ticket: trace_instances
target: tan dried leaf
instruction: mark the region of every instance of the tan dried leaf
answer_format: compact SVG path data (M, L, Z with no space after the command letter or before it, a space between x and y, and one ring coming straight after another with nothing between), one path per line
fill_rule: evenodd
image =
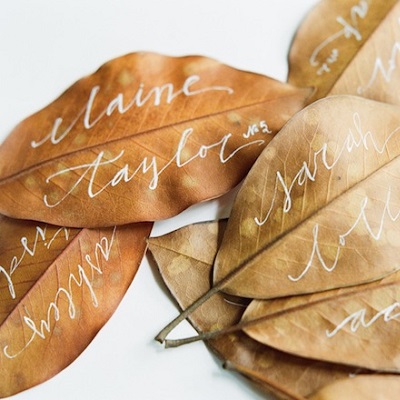
M323 0L311 11L298 30L290 50L289 59L289 72L288 81L301 87L308 86L315 88L315 92L310 101L316 100L331 94L348 94L359 95L381 101L400 104L399 90L393 89L400 87L400 75L398 71L400 43L400 3L396 0L381 1L371 0Z
M271 298L319 291L365 283L379 279L399 269L398 247L400 204L400 157L400 108L394 106L351 96L333 96L312 104L293 118L261 155L250 172L236 198L223 241L215 262L214 283L228 278L223 290L231 294L253 298Z
M0 212L11 217L43 221L63 226L96 227L162 219L175 215L192 204L222 195L240 182L264 147L291 116L303 107L310 92L260 75L237 70L205 57L170 57L149 53L137 53L120 57L105 64L97 72L78 81L50 105L19 124L0 147Z
M400 332L399 310L400 286L400 271L381 281L359 286L303 296L298 296L282 299L259 301L255 300L249 306L243 316L243 322L254 321L248 327L244 328L245 332L255 340L286 352L308 358L349 365L381 371L400 372L400 345L398 339Z
M345 378L356 370L350 368L333 365L292 356L273 349L256 342L241 332L237 332L215 338L207 341L208 347L224 361L228 361L233 368L243 373L251 379L262 385L267 392L272 393L279 399L299 400L331 382ZM213 222L191 225L161 237L149 239L149 248L156 261L164 282L181 308L185 309L211 288L210 275L214 258L224 229L225 222ZM200 332L206 332L212 330L225 328L236 324L243 313L244 308L238 303L228 302L222 294L216 294L194 312L189 318L193 326Z

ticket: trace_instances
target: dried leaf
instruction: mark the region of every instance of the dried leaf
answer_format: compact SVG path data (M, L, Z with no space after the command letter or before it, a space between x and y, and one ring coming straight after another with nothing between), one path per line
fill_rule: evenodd
M400 389L400 377L392 375L370 375L368 376L359 376L338 381L325 387L311 397L310 400L333 400L350 398L354 400L398 400Z
M371 0L323 0L312 10L300 27L293 42L289 56L289 70L288 82L302 87L309 86L315 88L314 96L309 100L313 101L329 94L356 94L376 100L400 104L400 98L399 91L394 89L400 86L400 75L397 70L398 58L400 46L400 28L399 24L400 10L400 2L392 0L382 2Z
M0 251L1 263L0 322L0 397L10 396L40 383L52 377L76 359L112 315L134 277L146 247L146 240L151 228L150 223L98 230L62 228L30 222L13 220L0 216Z
M243 330L254 339L283 351L303 357L367 368L372 370L400 372L400 345L398 339L400 332L399 310L400 284L400 271L377 283L376 282L365 285L303 296L298 296L268 301L252 301L243 316L243 322L254 322Z
M265 150L252 168L236 198L224 238L215 263L214 283L226 279L224 290L231 294L253 298L268 298L320 291L364 283L379 279L399 269L398 247L400 204L399 180L400 128L400 109L394 106L351 96L333 96L315 103L296 115Z
M237 369L262 385L269 392L281 399L299 399L312 393L331 382L344 378L356 371L352 369L296 357L280 352L256 342L241 332L237 332L215 338L207 341L208 347L223 360L227 361ZM224 221L191 225L161 237L149 239L149 248L155 259L164 281L181 308L185 309L195 300L210 289L210 275L214 258L224 229ZM236 324L243 312L243 307L236 303L228 302L221 294L217 294L195 311L190 317L190 321L199 332L204 332L216 329L222 329Z
M0 148L0 212L11 217L37 220L65 226L94 227L162 219L175 215L192 204L221 195L239 183L264 147L291 116L303 107L310 90L299 89L263 76L237 70L203 57L191 57L173 58L150 53L136 53L115 59L102 66L96 73L80 80L50 105L19 124Z

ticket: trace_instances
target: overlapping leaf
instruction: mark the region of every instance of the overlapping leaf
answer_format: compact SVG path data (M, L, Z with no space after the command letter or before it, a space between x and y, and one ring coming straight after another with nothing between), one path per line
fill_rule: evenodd
M350 365L381 371L400 372L399 356L400 348L398 339L400 332L399 312L400 284L400 273L398 272L377 283L372 283L355 287L315 294L268 301L253 301L247 309L243 317L243 321L259 321L245 328L245 332L258 341L289 353L309 358Z
M162 219L176 214L192 204L221 195L239 183L259 154L272 137L293 114L303 107L310 90L299 89L263 76L237 70L203 57L191 57L173 58L150 53L129 54L109 62L92 75L78 81L54 102L17 126L0 148L0 212L11 217L32 219L65 226L94 227Z
M309 395L316 391L321 387L338 379L343 379L356 370L352 369L305 359L280 352L256 342L240 332L235 332L207 341L208 346L223 360L263 386L269 392L273 392L279 399L299 399ZM193 225L185 227L177 231L158 238L150 238L149 248L157 262L158 267L166 284L181 308L185 309L195 300L210 289L210 274L213 262L224 227L224 222L214 222ZM236 324L244 309L240 304L228 302L219 293L197 309L190 317L190 321L199 332L222 329Z
M309 86L315 88L315 92L309 101L314 101L330 94L348 94L359 95L381 101L400 104L399 92L393 87L399 87L400 81L399 65L400 31L399 19L400 15L400 3L396 0L383 1L369 0L323 0L313 9L301 25L295 37L290 50L289 59L289 71L288 82L300 86Z
M152 223L94 230L61 228L38 223L11 220L0 216L0 270L1 274L0 309L0 397L6 397L36 385L52 377L72 362L87 346L110 317L121 300L136 273L146 247L146 239L151 229Z
M308 17L297 34L290 53L289 86L256 74L239 71L203 57L175 58L146 53L131 54L109 62L92 75L77 82L57 100L16 127L0 149L0 211L12 217L34 219L64 226L97 227L160 219L174 215L190 205L225 193L240 181L277 131L304 105L329 94L355 94L400 105L398 62L400 51L400 1L324 0ZM314 359L398 372L400 363L390 352L400 353L397 345L398 327L398 247L400 208L400 108L352 97L334 97L316 103L293 118L257 161L238 196L214 267L214 282L230 294L254 298L268 298L324 291L320 293L270 301L254 301L245 313L246 333L231 333L208 341L209 346L223 359L282 399L301 399L332 383L311 398L328 399L368 388L361 376L338 387L333 381L345 378L354 369L310 360ZM113 312L135 274L152 224L96 230L60 228L0 217L3 262L0 319L0 396L7 396L44 381L74 361ZM183 309L210 290L209 277L223 229L216 223L193 226L150 242L166 284ZM238 323L244 308L227 303L219 293L191 315L191 321L198 331L220 330ZM390 397L398 387L398 379L381 376L377 382ZM314 86L315 95L297 87ZM380 283L366 284L392 274ZM364 284L356 288L330 289Z
M296 115L261 155L247 177L235 201L224 239L215 262L214 281L218 282L229 275L233 276L224 288L228 293L253 298L267 298L312 292L364 283L378 279L399 269L398 247L400 200L399 184L400 170L400 111L398 107L350 96L338 96L325 99L315 103Z

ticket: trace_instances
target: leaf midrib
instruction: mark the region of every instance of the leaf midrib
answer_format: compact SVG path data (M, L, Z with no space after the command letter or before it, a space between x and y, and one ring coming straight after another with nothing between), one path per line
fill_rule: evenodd
M243 109L257 106L270 103L279 100L283 100L292 97L296 97L306 89L302 88L291 87L296 90L288 94L281 96L277 95L270 99L257 102L209 114L185 120L140 132L138 132L119 138L112 139L104 143L97 144L80 149L68 152L58 156L41 161L34 165L29 166L4 177L0 179L0 185L6 184L10 181L17 179L21 176L37 170L57 160L63 160L75 155L91 151L95 149L101 148L114 143L128 141L133 139L151 134L158 131L189 123L214 117L216 116Z
M214 283L217 284L222 281L226 282L221 286L224 287L232 280L253 261L264 252L267 251L293 232L313 218L341 197L347 194L379 172L386 168L391 164L400 161L400 154L399 154L388 162L382 165L378 168L358 181L353 185L349 187L341 193L322 205L321 207L317 208L305 218L300 220L299 222L291 227L287 230L278 234L273 240L263 245L256 251L242 261L218 282Z

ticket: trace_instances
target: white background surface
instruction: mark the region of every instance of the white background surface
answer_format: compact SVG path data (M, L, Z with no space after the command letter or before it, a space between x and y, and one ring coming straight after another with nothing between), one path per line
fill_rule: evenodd
M287 73L287 56L292 38L301 21L318 0L251 0L243 1L221 0L132 0L71 0L67 1L45 0L1 0L0 5L0 142L21 119L46 106L79 78L91 73L108 60L130 52L153 51L169 55L197 54L211 57L236 68L257 72L285 81ZM129 291L114 315L91 344L73 364L48 382L13 397L16 400L61 400L72 399L99 400L152 399L196 400L225 398L231 400L262 399L266 398L236 374L222 370L219 361L211 355L202 343L166 350L152 339L160 329L177 315L177 311L159 285L149 263L145 258ZM194 207L176 218L156 224L153 235L160 235L193 221L214 219L217 213L226 212L226 202L216 202ZM182 326L177 335L192 334L188 327Z

